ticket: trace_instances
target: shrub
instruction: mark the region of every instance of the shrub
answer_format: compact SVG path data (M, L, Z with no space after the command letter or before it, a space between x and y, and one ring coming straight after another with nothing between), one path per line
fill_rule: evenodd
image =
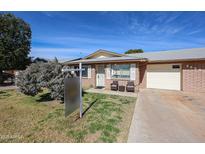
M64 98L64 78L63 76L65 75L58 75L58 76L50 81L48 85L48 89L50 90L50 94L51 98L61 100L65 99Z
M71 74L69 73L62 73L62 71L63 65L62 65L56 60L57 61L45 63L41 62L34 63L29 66L25 71L20 72L18 76L17 77L17 85L22 93L26 94L27 95L32 95L32 96L36 95L40 91L42 87L48 88L49 89L51 98L61 100L63 100L64 96L64 78L67 77L71 76Z
M39 69L40 74L39 79L41 87L48 87L49 82L53 79L57 77L57 76L61 74L62 65L55 61L56 62L41 63Z
M33 96L37 94L41 89L39 78L40 73L39 72L39 63L34 63L36 64L32 64L24 71L19 72L19 75L17 76L16 83L19 88L19 90L23 93L27 95L29 95Z

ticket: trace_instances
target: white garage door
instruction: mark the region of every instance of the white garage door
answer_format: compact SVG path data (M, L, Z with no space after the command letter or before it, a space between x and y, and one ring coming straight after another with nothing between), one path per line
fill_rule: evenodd
M179 64L154 64L152 65L148 65L147 68L147 88L167 89L170 90L178 90L182 89L180 88L181 74L180 76L181 65Z

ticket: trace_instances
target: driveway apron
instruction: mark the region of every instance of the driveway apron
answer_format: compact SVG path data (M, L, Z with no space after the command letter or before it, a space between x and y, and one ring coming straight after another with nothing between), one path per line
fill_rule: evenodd
M128 138L128 142L205 142L205 96L194 94L181 92L177 91L159 90L148 89L144 89L139 92L139 95L137 100L130 130Z

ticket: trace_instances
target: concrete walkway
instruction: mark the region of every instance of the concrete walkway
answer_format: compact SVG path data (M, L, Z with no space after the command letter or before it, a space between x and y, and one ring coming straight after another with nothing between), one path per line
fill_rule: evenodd
M146 89L139 92L139 95L137 100L128 139L128 142L205 142L205 95L203 94L184 93L184 92L175 91L157 90Z
M131 92L126 92L114 91L102 89L96 89L92 88L84 91L86 92L95 93L108 94L113 95L117 95L131 97L137 97L138 93L136 91L135 93Z
M0 90L4 90L17 89L17 87L15 86L0 86Z

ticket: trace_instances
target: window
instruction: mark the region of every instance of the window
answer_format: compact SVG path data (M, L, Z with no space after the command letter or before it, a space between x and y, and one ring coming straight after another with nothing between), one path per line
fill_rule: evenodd
M86 77L87 79L88 75L88 65L87 67L86 65L81 67L86 70L82 71L82 77Z
M88 78L88 70L89 66L87 65L83 65L82 68L86 70L82 71L82 77L87 78ZM76 75L79 76L79 71L76 71ZM76 66L73 68L77 69L80 67Z
M112 64L111 74L112 78L119 78L126 79L130 78L130 64L114 64L113 66Z

